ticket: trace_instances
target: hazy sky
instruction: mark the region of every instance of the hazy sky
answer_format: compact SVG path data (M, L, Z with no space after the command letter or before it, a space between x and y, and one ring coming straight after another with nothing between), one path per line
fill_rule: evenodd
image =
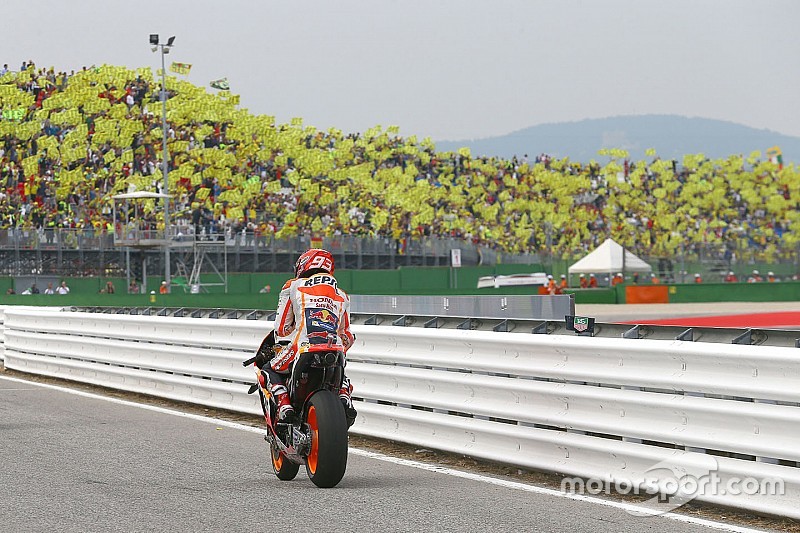
M0 60L16 70L24 59L63 70L102 64L160 67L160 56L149 51L148 34L176 35L175 47L166 60L193 64L189 81L206 87L210 80L227 76L233 93L241 94L241 106L257 114L275 115L280 123L297 116L317 128L338 127L346 132L361 131L376 125L398 125L403 135L455 140L495 136L538 124L620 115L660 113L721 119L800 137L800 1L794 0L311 0L132 0L3 0Z

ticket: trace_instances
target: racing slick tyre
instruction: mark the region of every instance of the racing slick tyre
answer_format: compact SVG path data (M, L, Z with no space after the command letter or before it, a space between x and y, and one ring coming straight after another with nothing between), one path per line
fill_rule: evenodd
M315 393L308 402L306 421L311 435L311 448L306 459L306 468L308 476L315 485L322 488L328 488L336 486L343 478L346 468L348 449L347 423L343 406L336 395L327 390L322 390Z

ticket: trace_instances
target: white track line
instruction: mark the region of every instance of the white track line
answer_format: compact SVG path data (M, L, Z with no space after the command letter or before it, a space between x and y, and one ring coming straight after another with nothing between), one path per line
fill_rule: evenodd
M764 533L765 530L748 528L675 513L658 514L645 507L627 503L560 491L508 480L457 470L432 464L388 456L380 453L350 447L349 452L354 455L427 471L494 485L526 492L580 501L642 514L653 514L653 516L706 527L717 530L739 533ZM119 399L60 386L29 381L0 375L0 379L23 384L34 385L84 397L186 418L253 433L266 434L266 430L256 427L200 415L193 414L166 408Z

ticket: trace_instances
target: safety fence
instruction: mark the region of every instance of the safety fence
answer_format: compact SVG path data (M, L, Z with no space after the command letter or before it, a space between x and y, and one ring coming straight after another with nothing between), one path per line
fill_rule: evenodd
M612 336L575 335L560 328L473 328L472 321L380 320L374 317L353 326L358 339L348 355L347 373L353 382L359 415L352 432L575 477L629 492L654 488L673 497L653 500L653 509L667 510L693 499L770 514L800 518L800 403L800 353L787 332L747 331L723 342L719 331L702 334L688 330L673 338L642 338L637 328ZM257 398L245 393L255 374L240 362L251 356L272 324L267 315L245 320L98 313L7 307L2 318L5 367L240 412L261 414Z

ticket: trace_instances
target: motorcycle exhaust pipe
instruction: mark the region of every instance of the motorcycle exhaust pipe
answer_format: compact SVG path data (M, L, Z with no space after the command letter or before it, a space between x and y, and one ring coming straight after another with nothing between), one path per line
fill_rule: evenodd
M334 352L324 352L316 354L315 358L317 363L321 365L327 366L331 366L336 363L338 358L338 354Z

